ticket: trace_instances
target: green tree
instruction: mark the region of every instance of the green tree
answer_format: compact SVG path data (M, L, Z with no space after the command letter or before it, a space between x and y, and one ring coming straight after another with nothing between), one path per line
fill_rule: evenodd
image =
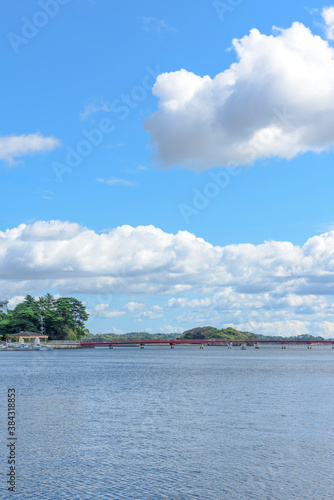
M7 315L0 313L0 336L3 337L7 334L17 333L22 330L36 332L40 332L41 322L41 317L43 315L46 334L48 335L50 340L71 340L78 339L90 332L85 329L85 322L89 316L84 305L78 300L71 297L67 297L55 299L50 293L45 296L35 300L31 295L27 295L22 303L18 304L13 311L9 310Z
M85 321L87 321L89 316L84 305L78 300L74 298L66 298L60 298L56 300L56 306L58 314L62 317L65 323L71 330L75 332L78 339L85 335Z

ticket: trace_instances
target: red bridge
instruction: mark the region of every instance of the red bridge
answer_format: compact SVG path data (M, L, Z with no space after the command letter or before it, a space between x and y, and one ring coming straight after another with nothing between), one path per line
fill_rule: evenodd
M167 339L151 340L110 340L104 341L84 340L80 343L83 348L105 347L109 347L111 348L119 346L138 346L142 347L152 345L170 345L172 348L176 345L189 345L193 344L202 346L205 345L221 345L230 346L235 345L239 346L243 344L250 345L257 347L261 344L281 344L283 348L289 344L306 344L310 349L311 345L332 344L332 348L334 349L334 340L310 339L223 339L173 339L165 340Z

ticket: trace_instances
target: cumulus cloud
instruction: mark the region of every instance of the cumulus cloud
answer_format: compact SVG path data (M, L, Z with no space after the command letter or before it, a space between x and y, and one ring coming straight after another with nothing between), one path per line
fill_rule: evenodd
M334 145L334 50L327 41L315 35L301 23L296 22L288 29L274 29L273 34L268 36L253 28L247 36L232 41L238 61L214 77L197 75L184 69L175 72L159 74L152 92L159 98L158 110L144 121L144 127L150 134L155 158L163 166L181 165L196 170L201 170L212 167L250 164L259 159L274 157L289 159L308 151L321 152ZM328 20L328 37L332 32L332 8L323 11L324 18Z
M288 242L270 241L258 245L246 244L215 246L186 231L171 234L153 226L120 226L103 235L74 223L58 221L38 221L32 224L22 224L15 228L0 232L0 297L11 299L12 306L27 293L38 295L48 290L65 295L94 294L103 296L116 295L126 298L132 295L151 297L161 295L160 305L132 300L116 308L103 300L90 310L92 316L111 319L130 314L137 321L165 320L167 316L179 325L213 324L218 326L239 325L242 330L259 331L256 325L271 325L271 332L283 325L290 325L286 333L294 334L293 325L298 326L298 332L316 333L322 324L327 335L331 336L330 324L334 319L334 304L331 297L334 293L334 230L312 237L301 247Z
M121 316L125 314L125 311L117 310L111 310L109 304L105 304L102 303L95 306L94 310L90 310L90 314L97 317L102 318L115 318Z
M141 321L144 319L159 319L164 317L164 308L160 306L156 305L155 305L150 308L149 309L139 313L137 316L137 320Z
M206 323L214 321L216 325L221 322L220 318L228 318L229 323L247 325L256 323L259 324L265 322L277 323L282 320L287 320L292 317L305 320L306 319L318 320L328 317L334 318L334 303L326 297L313 295L300 295L288 293L286 296L278 296L274 294L267 293L257 294L248 294L238 293L230 287L224 290L203 298L190 299L183 297L169 299L167 307L184 310L183 315L178 318L183 322L191 322L196 323L199 321Z
M132 313L136 311L141 310L145 307L145 304L132 301L128 303L124 306L124 308L125 310Z
M326 37L330 40L334 40L334 8L332 5L331 7L327 7L323 8L322 12L322 16L324 20L326 28Z
M53 150L61 145L61 141L54 137L44 137L39 133L35 134L23 135L17 136L13 135L0 137L0 160L5 160L12 164L16 158L18 158L37 153L41 153Z
M24 298L24 296L15 296L11 298L10 297L9 304L9 308L12 309L16 307L19 303L23 302Z
M214 246L186 231L180 231L176 234L167 233L153 226L120 226L107 233L99 234L75 223L56 221L39 221L32 224L22 224L15 228L0 232L0 277L5 280L17 281L46 279L59 289L105 294L116 293L177 294L193 290L204 292L218 291L223 287L233 287L238 294L250 294L272 292L282 295L290 293L322 295L334 293L334 231L312 237L301 247L288 242L268 241L258 245L248 244L228 245L224 247ZM129 307L137 307L137 303L129 303Z

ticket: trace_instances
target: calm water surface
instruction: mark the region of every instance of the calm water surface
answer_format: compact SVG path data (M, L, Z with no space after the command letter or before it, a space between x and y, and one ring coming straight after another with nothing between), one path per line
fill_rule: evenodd
M301 347L282 350L277 347L264 347L259 350L218 347L177 347L173 350L166 347L129 348L42 352L18 352L0 353L1 393L1 435L0 498L34 499L140 499L317 500L334 499L334 350L318 347L311 350ZM6 475L8 471L6 441L7 387L15 387L17 398L17 490L15 494L7 492Z

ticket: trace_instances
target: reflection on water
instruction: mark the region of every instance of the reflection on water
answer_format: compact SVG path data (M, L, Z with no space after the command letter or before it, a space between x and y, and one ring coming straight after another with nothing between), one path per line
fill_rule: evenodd
M18 477L16 498L23 499L215 499L298 500L333 499L333 471L334 441L331 436L334 420L334 349L317 347L310 350L299 346L282 350L278 347L249 348L245 351L220 347L177 347L173 350L166 347L98 349L23 353L1 353L0 370L2 379L1 412L2 458L0 498L14 498L6 490L6 396L8 387L15 386L17 395L18 442L17 447Z

